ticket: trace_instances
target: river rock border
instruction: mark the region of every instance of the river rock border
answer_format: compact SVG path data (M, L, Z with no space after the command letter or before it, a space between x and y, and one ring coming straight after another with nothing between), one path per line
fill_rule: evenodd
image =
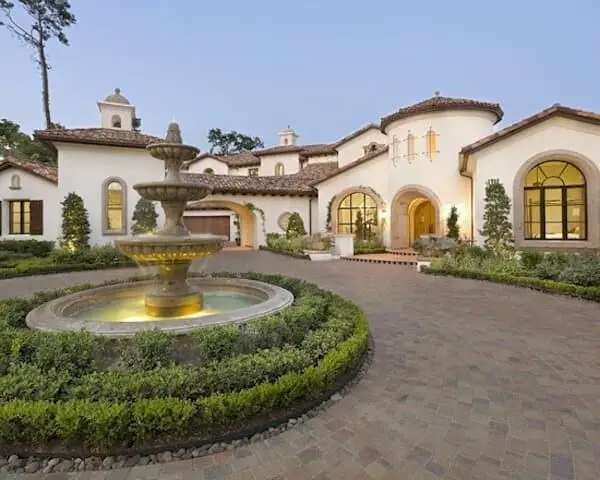
M175 451L167 450L156 453L114 456L92 456L83 458L43 456L21 456L14 454L7 456L0 456L0 473L41 473L45 474L90 471L104 471L185 460L216 454L270 438L290 429L298 427L347 396L367 373L374 356L375 346L371 335L368 346L357 368L347 376L347 381L333 388L331 392L315 406L305 411L302 415L293 417L275 426L258 429L253 435L224 442L206 443L197 447L180 448Z

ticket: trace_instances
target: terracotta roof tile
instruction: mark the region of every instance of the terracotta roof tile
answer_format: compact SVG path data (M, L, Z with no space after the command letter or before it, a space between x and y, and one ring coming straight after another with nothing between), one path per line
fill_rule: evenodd
M58 171L57 167L52 166L33 161L22 159L12 155L8 155L3 158L0 158L0 170L12 167L26 171L45 179L54 183L58 183Z
M59 129L39 130L34 132L34 137L42 141L51 142L61 142L110 146L136 148L144 148L148 145L154 143L164 141L164 139L134 131L112 129L94 128L85 128L81 129Z
M326 162L306 165L306 167L295 174L280 176L250 176L205 174L183 173L184 179L191 182L209 185L214 193L280 195L290 195L313 196L317 194L312 185L329 175L338 168L336 162Z
M313 183L315 185L344 172L369 161L374 158L388 151L389 147L386 145L368 153L356 160L342 167L330 172L328 175L325 175Z
M559 104L555 104L550 107L519 121L477 141L462 148L460 154L469 154L502 140L507 138L547 119L554 116L561 116L593 124L600 125L600 114L592 112L568 107Z
M382 118L380 126L382 131L391 123L398 120L419 114L445 110L475 110L486 111L494 114L498 122L503 118L503 111L499 104L469 99L446 97L436 95L428 99L418 103L401 108L396 112Z

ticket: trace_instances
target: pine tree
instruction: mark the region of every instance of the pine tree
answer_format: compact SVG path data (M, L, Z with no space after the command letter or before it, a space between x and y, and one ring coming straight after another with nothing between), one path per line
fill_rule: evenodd
M497 179L491 179L486 182L485 194L484 220L483 228L479 232L484 238L484 244L486 249L496 254L500 254L512 249L513 245L512 225L509 218L511 207L511 202L501 182Z
M459 216L457 211L457 207L453 205L452 207L446 223L447 227L447 237L458 241L460 235L458 221Z
M75 193L71 191L61 203L62 207L62 236L60 244L62 248L74 252L89 248L89 239L91 231L88 217L88 213L84 205L83 199Z
M286 237L290 238L300 236L306 235L306 232L302 218L298 212L293 212L290 216L288 220L288 224L286 230Z
M157 222L158 214L155 207L154 202L143 198L140 198L136 204L132 218L133 222L131 230L133 235L146 234L153 233L157 228Z

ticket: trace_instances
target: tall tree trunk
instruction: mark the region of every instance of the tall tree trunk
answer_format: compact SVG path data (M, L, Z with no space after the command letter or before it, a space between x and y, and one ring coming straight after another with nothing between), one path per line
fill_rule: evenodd
M42 38L40 38L38 46L39 58L39 65L41 70L42 80L42 91L44 115L45 115L46 128L49 129L53 126L52 125L50 110L49 80L48 75L48 71L49 69L46 56L45 50L45 46L44 42Z

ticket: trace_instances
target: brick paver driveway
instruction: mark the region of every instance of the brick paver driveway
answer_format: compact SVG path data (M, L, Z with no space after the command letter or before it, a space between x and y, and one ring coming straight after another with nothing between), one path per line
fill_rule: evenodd
M121 470L52 475L47 478L114 479L305 479L505 479L598 479L600 458L600 308L595 304L495 284L420 275L405 267L345 262L311 262L256 252L220 253L207 264L210 270L277 272L307 279L358 301L369 315L376 346L374 361L369 373L347 397L305 424L266 441L213 456L186 461ZM72 283L129 276L131 271L84 273L0 281L1 297Z

